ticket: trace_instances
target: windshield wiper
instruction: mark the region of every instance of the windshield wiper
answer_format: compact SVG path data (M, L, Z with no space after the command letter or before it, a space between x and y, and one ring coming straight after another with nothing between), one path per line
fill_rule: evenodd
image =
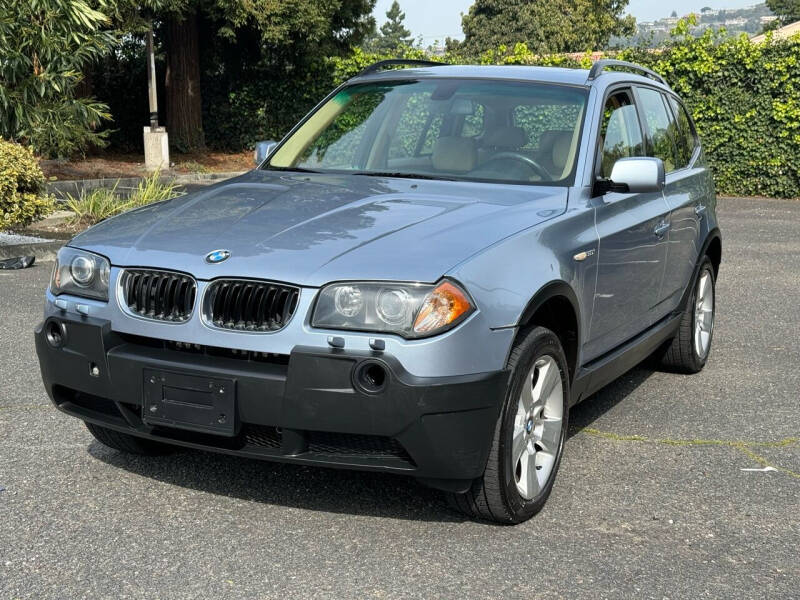
M413 173L382 171L354 171L349 174L376 177L387 177L413 179L435 180L448 181L458 181L457 178L438 175L434 175Z
M269 166L269 165L263 170L268 170L286 172L314 173L322 173L319 171L302 167L285 167Z

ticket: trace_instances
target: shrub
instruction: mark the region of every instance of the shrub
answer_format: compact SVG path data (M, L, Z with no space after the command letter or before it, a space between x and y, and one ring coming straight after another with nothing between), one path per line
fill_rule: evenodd
M170 199L185 194L178 190L179 185L172 181L162 181L158 171L148 177L141 180L133 191L126 197L118 191L119 180L110 188L97 188L90 190L83 190L76 196L68 194L64 202L67 209L74 213L68 224L75 226L90 226L123 212L149 204Z
M18 144L0 139L0 231L18 227L23 227L47 215L53 210L54 204L52 197L45 193L45 179L36 159L30 150Z

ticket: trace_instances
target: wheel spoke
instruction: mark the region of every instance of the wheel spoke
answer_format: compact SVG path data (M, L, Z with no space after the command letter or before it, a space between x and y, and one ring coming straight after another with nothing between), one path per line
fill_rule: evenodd
M536 388L534 388L534 402L537 404L545 404L552 394L557 384L560 384L560 374L556 365L553 361L547 361L544 366L539 368L539 376L537 382Z
M561 435L562 422L561 418L546 418L541 425L541 444L547 452L555 454L557 450Z
M535 392L532 386L532 379L534 371L531 371L526 377L525 381L523 383L519 401L520 407L526 415L531 410L534 404Z
M519 429L515 428L515 430L512 442L512 461L515 465L520 459L522 454L527 452L527 446L528 442L525 429L521 427Z

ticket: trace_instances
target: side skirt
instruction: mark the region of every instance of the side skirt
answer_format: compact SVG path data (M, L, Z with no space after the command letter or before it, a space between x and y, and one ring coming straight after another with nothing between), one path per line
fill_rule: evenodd
M650 356L656 349L674 335L679 325L683 313L679 312L669 315L636 337L608 353L584 365L579 369L572 386L572 405L576 404L615 380Z

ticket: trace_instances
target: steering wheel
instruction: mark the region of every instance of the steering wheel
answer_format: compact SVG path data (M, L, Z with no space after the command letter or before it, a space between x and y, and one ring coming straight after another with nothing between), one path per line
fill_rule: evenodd
M506 152L501 152L490 158L484 165L494 162L506 159L512 159L524 165L529 168L544 181L551 180L552 178L549 172L537 162L533 159L517 152L505 151Z

